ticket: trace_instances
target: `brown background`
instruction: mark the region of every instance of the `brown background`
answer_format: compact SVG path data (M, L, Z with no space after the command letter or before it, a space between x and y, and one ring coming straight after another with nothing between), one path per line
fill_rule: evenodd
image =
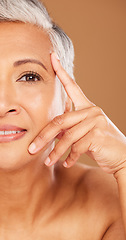
M126 19L126 0L61 0L45 0L43 1L52 17L65 31L73 41L75 49L75 76L77 82L89 99L97 105L100 106L107 115L125 135L126 133L125 123L126 121L126 96L125 98L126 90ZM79 160L90 165L95 165L94 161L85 155Z

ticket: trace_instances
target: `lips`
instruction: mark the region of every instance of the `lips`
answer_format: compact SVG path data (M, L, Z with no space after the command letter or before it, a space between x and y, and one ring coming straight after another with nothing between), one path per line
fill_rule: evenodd
M0 127L0 143L5 142L9 142L20 139L21 138L25 135L27 130L17 126L11 125L3 125L1 126Z
M0 131L18 131L27 130L13 125L3 125L1 126L0 127Z

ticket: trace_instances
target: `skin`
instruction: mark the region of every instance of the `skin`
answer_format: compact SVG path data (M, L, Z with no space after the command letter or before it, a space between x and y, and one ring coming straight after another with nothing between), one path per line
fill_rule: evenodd
M121 240L125 239L121 216L121 212L116 179L112 175L120 171L121 167L125 168L125 137L111 122L102 111L88 100L79 88L67 74L53 53L50 58L50 53L53 49L47 35L43 30L29 24L17 23L0 23L0 65L1 69L0 88L0 125L7 124L12 124L27 129L25 136L18 140L7 143L0 143L0 235L1 239L19 239L19 235L23 239L58 239L80 240L85 238L88 239L104 240L117 238ZM93 168L76 162L78 158L84 152L94 157L102 168ZM25 78L21 78L26 71L35 71L42 77L41 81L27 82ZM30 63L19 65L15 67L13 65L15 61L27 58L33 58L42 62L47 70L37 64ZM69 146L73 146L69 156L66 160L67 164L65 168L60 160L62 150L63 154ZM64 87L68 95L66 102L65 109L63 107L60 82L56 78L56 73ZM31 152L30 145L32 143L36 144L36 151ZM54 141L57 136L59 140L58 144L54 148ZM71 111L71 103L74 102L75 111ZM95 144L97 138L102 145ZM48 156L51 160L51 164L47 164ZM99 146L103 147L103 151L98 151L96 147L100 150ZM106 144L107 140L110 144L109 150ZM97 131L93 131L96 126ZM113 158L113 150L115 154ZM109 133L106 138L106 133ZM112 173L110 176L108 172Z
M8 235L9 229L28 229L32 220L37 218L36 213L45 200L46 193L49 199L52 194L49 190L53 182L54 175L53 171L53 167L49 169L45 166L43 162L53 148L53 141L39 153L36 156L30 155L27 149L32 140L37 136L40 131L60 110L53 107L56 105L56 91L60 91L59 85L56 81L54 72L51 65L50 56L50 52L52 47L45 33L34 27L29 25L12 23L2 23L0 26L1 37L0 35L0 63L1 69L0 90L0 125L7 124L12 124L27 129L27 131L24 137L18 140L7 143L0 143L0 195L0 224L1 228L0 233L4 232ZM29 58L40 60L46 67L48 71L36 64L27 63L16 67L13 66L14 61ZM31 71L38 72L43 80L36 83L32 82L28 83L24 77L24 72L28 72ZM18 81L21 77L22 81ZM13 109L13 113L9 111ZM39 44L38 48L35 47Z

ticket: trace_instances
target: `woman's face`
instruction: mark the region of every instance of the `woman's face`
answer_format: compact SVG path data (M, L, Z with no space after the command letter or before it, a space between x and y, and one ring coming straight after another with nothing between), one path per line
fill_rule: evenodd
M0 169L6 169L10 170L19 168L38 157L42 156L42 162L51 150L53 144L51 143L37 155L32 156L28 152L28 147L32 141L45 126L57 115L62 113L61 91L59 82L56 80L50 59L50 51L52 50L52 46L46 33L42 30L30 24L18 23L0 23ZM12 131L20 130L19 128L25 129L27 130L25 132L8 135L3 137L3 130ZM18 128L17 129L12 126L17 126Z

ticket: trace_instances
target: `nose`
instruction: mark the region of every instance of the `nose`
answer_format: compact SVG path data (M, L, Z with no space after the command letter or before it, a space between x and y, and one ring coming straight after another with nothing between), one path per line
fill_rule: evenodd
M0 83L0 118L4 117L11 114L11 115L14 114L18 114L20 111L20 107L18 103L17 98L16 90L14 89L15 88L9 85L5 85L7 86L3 85L3 87Z

